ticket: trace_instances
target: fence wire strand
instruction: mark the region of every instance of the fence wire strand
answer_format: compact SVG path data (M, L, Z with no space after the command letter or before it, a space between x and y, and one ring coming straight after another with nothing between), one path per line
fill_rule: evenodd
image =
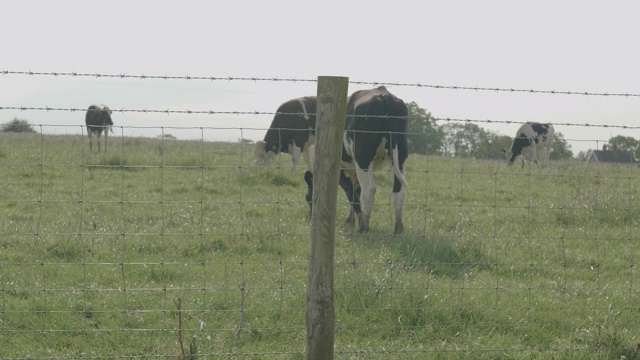
M254 116L261 115L267 115L271 116L280 115L293 115L297 116L312 115L316 113L311 114L280 112L250 111L225 111L213 110L167 109L132 109L122 108L120 109L111 109L113 112L126 113L161 114L198 115L232 115L237 116L250 115ZM444 117L430 117L431 120L444 122L448 123L453 122L483 124L494 124L521 125L529 122L526 121L460 118ZM583 123L561 122L552 122L551 124L555 126L613 129L635 130L640 129L640 125L628 125L624 124L620 125ZM87 108L80 108L74 107L70 108L42 107L12 106L0 106L0 111L33 111L79 112L86 112ZM373 115L354 115L357 117L382 118L389 118L389 116ZM263 128L252 128L256 130L267 130ZM152 128L157 128L157 126L149 126ZM144 126L139 127L144 129Z
M203 80L212 82L216 81L273 82L299 82L316 83L316 79L281 78L277 77L215 76L167 75L154 75L142 74L138 75L126 74L91 73L73 72L52 72L22 71L2 70L0 73L6 76L11 75L41 76L56 77L76 77L130 79L150 80L154 79L163 80L172 80L199 81ZM636 93L573 91L569 90L548 90L470 86L444 85L403 82L358 81L352 80L348 83L356 85L385 86L425 88L440 90L453 90L483 92L510 93L545 94L554 95L570 95L598 97L613 97L640 98L640 94Z

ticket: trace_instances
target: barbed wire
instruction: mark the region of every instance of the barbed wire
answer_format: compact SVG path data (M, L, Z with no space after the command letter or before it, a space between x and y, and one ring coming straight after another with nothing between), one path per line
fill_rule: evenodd
M46 76L61 77L80 77L103 78L135 79L148 80L153 79L172 80L221 81L277 82L317 82L317 79L266 77L226 76L158 75L148 75L142 74L138 75L126 74L91 73L71 72L51 72L23 71L1 70L0 74L7 75ZM349 83L356 85L385 86L410 87L450 90L457 90L483 92L514 93L546 94L555 95L573 95L586 96L640 98L640 93L600 92L561 90L549 90L491 87L444 85L401 82L359 81L350 80Z
M73 72L45 72L23 71L12 71L4 70L0 72L4 75L18 75L41 76L68 77L80 77L103 78L135 79L148 80L154 79L169 80L194 80L221 81L239 81L262 82L316 82L316 79L308 79L286 78L271 77L217 76L194 76L186 75L182 76L178 75L148 75L142 74L138 75L126 74L85 73Z
M304 116L304 113L273 112L255 111L229 111L177 109L178 110L165 109L130 109L122 108L120 109L111 109L112 112L129 113L162 114L197 115L264 115L274 116L277 115L289 115ZM453 118L449 117L431 117L430 119L435 121L472 123L489 124L512 124L521 125L531 122L529 121L497 120L485 119ZM640 125L636 126L623 124L619 125L605 124L575 123L565 122L549 122L555 126L580 127L585 127L609 129L616 129L635 130L640 129ZM41 107L11 106L0 106L0 111L6 110L29 111L48 111L87 112L87 108L62 108L45 106ZM387 118L390 116L374 115L358 115L372 118L379 117L383 117ZM310 113L308 115L316 115Z
M185 109L187 110L155 109L127 109L123 108L119 109L109 108L113 112L128 113L126 112L135 113L152 113L175 114L196 114L219 115L274 115L278 114L289 115L297 115L301 116L306 115L303 113L291 113L273 112L251 111L225 111L203 110L193 110ZM0 110L38 111L55 111L80 112L93 111L86 108L61 108L45 106L43 107L8 106L7 106L0 106Z
M495 120L487 119L482 120L478 119L471 119L449 118L436 118L434 117L430 119L437 121L455 122L476 123L499 124L515 124L520 125L530 123L530 121ZM623 124L621 125L599 124L579 123L570 123L566 122L562 123L554 123L548 123L557 126L583 127L606 128L635 129L640 129L640 126L631 126Z

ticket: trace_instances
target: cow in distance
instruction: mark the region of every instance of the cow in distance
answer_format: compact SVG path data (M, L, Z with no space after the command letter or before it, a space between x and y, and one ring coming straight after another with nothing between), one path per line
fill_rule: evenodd
M112 111L105 105L99 104L94 104L89 107L86 113L85 120L89 141L90 152L93 152L94 134L97 141L98 153L101 149L101 140L100 142L101 135L104 131L104 151L107 152L107 139L109 130L113 134L112 126L114 125L111 116Z
M316 108L316 96L308 96L287 101L279 107L263 140L256 142L254 152L254 164L264 166L269 164L281 153L289 153L292 158L292 162L291 175L295 172L298 162L302 156L309 170L311 166L310 150L315 140Z
M512 165L518 156L521 156L522 163L521 167L524 167L527 152L532 161L539 167L544 167L548 163L550 154L555 136L554 126L550 124L543 124L535 122L527 122L519 128L509 149L503 149L507 162L508 166ZM541 164L537 159L540 152Z

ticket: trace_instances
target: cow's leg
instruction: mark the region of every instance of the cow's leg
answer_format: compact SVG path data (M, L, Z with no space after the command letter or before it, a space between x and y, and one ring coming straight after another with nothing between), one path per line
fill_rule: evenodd
M548 141L551 139L548 139L545 145L544 150L545 148L544 161L544 165L546 166L548 164L551 150L552 148L552 141Z
M348 216L345 221L345 223L352 225L355 223L355 214L360 218L362 213L360 199L360 189L341 169L340 174L339 185L344 191L350 203L350 211Z
M97 144L98 152L101 152L101 142L100 138L101 136L100 132L98 132L96 137L97 139Z
M405 195L405 191L397 177L394 176L394 180L392 197L395 209L395 215L396 215L394 231L395 234L401 234L403 231L402 212ZM402 169L401 171L404 176L404 172Z
M94 152L92 151L93 141L94 141L93 138L93 134L91 130L88 130L89 144L90 149L90 153Z
M294 143L291 149L292 163L291 174L294 174L298 163L302 155L302 149Z
M104 144L105 144L104 148L105 154L107 151L107 142L108 132L108 128L105 128L104 134L105 132L104 140Z
M373 208L376 190L376 185L374 179L372 165L367 169L362 169L358 166L356 166L357 177L360 184L361 190L362 214L360 217L359 232L365 232L369 230L369 223Z
M529 146L531 157L532 157L532 161L539 167L539 165L537 155L537 148L534 141L531 142L533 143Z
M540 168L544 167L545 163L545 148L544 146L540 146L538 147L536 152L539 159L538 166Z
M355 223L355 212L353 206L350 206L349 213L346 219L345 220L345 224L352 225L356 224Z
M313 185L313 175L311 171L306 171L304 177L304 179L306 183L308 188L307 190L307 194L305 195L305 199L309 206L309 219L311 219L312 215L312 211L313 203L312 205Z
M306 144L302 152L302 155L303 159L305 162L308 170L310 171L312 168L310 156L310 153L312 145L310 145Z

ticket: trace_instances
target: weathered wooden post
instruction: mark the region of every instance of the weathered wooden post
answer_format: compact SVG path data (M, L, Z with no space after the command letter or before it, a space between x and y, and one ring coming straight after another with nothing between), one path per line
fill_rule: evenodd
M307 323L307 360L327 359L333 359L335 314L334 309L333 274L337 201L342 144L346 112L348 85L348 77L324 77L318 77L317 93L315 157L313 171L313 209L311 219L311 245L308 276L306 317Z

